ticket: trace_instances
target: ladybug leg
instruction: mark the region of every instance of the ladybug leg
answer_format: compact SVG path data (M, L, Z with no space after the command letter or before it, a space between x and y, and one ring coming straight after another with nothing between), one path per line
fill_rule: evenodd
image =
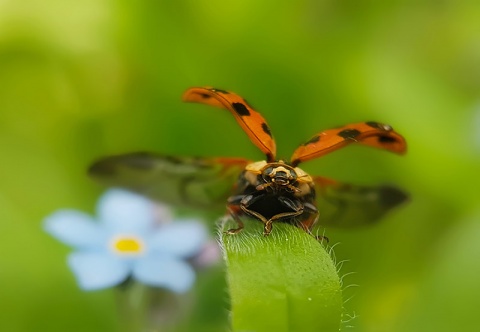
M272 225L273 221L272 218L270 219L265 218L261 213L249 209L249 206L256 202L264 197L264 193L260 193L257 195L247 195L241 200L240 204L240 208L247 214L256 218L262 222L264 223L264 233L263 231L264 236L268 236L270 233L272 229Z
M271 219L280 219L285 217L294 216L298 215L304 212L304 208L305 208L304 204L299 200L298 199L294 200L285 197L279 196L278 200L281 204L290 209L294 211L290 212L281 213L276 215Z
M264 226L263 236L264 234L264 236L268 236L271 232L273 224L273 220L270 219L269 221L268 219Z
M311 230L318 218L319 213L317 209L313 204L306 202L305 204L304 202L305 212L309 214L306 219L300 222L299 226L303 229L308 233L311 234ZM312 234L316 240L320 242L324 242L328 243L329 242L329 238L325 236L321 235L314 235Z
M263 197L263 194L253 195L241 195L233 196L228 199L228 204L227 209L229 213L233 220L235 220L238 225L238 228L228 230L224 233L232 235L240 233L244 227L243 221L242 223L240 216L242 212L246 214L256 218L261 221L265 224L264 230L264 234L268 231L267 236L270 232L272 227L271 225L272 221L269 222L263 215L255 211L249 209L249 206L255 202Z
M261 221L265 224L268 220L260 213L250 209L249 208L252 204L264 197L263 193L256 195L251 194L249 195L245 195L240 202L239 206L245 213L256 218Z
M280 203L286 207L294 211L280 213L275 215L271 218L265 222L264 221L265 225L263 235L267 236L271 233L272 227L272 223L277 220L288 218L292 218L300 215L304 213L304 207L303 203L298 200L294 200L287 198L283 197L279 197L278 199Z
M229 229L223 233L227 234L232 235L240 233L243 229L244 228L244 224L239 216L238 211L234 211L237 210L234 206L228 206L227 209L229 214L232 218L237 224L238 227L236 228Z
M238 196L233 196L228 199L227 211L231 218L236 222L238 227L236 228L229 229L223 233L227 234L232 235L240 233L243 229L244 228L244 224L239 216L242 212L240 208L240 201L244 198L243 194Z
M292 218L300 215L304 213L304 205L301 201L297 200L293 200L288 198L282 197L278 197L278 200L286 207L294 211L289 212L285 212L274 215L269 221L273 221L288 218Z
M304 209L305 215L302 219L298 225L308 233L310 233L313 226L316 222L318 218L319 213L317 209L313 204L308 202L304 202Z

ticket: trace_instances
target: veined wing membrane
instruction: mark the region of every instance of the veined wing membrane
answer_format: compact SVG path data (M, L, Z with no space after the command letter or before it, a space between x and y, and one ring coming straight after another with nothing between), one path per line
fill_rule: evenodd
M389 185L369 186L346 184L327 179L320 177L315 177L317 207L319 211L319 219L317 226L323 227L344 228L348 228L372 224L379 220L392 209L406 201L409 197L402 191Z
M120 187L134 191L156 200L175 205L209 209L225 206L227 198L231 195L233 187L239 175L249 161L238 158L204 158L164 156L151 153L139 152L107 157L96 162L89 168L90 176L104 185Z

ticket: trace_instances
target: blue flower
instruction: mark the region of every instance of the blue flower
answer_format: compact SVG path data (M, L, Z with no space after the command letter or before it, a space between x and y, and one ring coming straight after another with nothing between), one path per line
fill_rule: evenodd
M68 264L73 271L81 288L85 290L95 290L117 285L131 277L142 283L153 286L166 288L179 293L189 290L195 279L194 269L185 260L193 258L200 253L208 239L206 228L203 224L190 220L173 222L169 209L131 192L117 189L108 190L98 201L98 222L85 213L75 210L60 210L47 217L44 222L45 231L76 250L68 256Z

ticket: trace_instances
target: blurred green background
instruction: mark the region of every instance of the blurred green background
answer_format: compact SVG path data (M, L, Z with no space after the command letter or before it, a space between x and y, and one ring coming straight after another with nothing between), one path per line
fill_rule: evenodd
M41 231L42 218L59 208L69 207L94 212L94 204L103 189L88 179L85 172L91 161L103 155L143 150L179 155L236 156L257 159L263 158L227 112L179 102L182 92L190 86L210 85L234 91L248 99L268 120L276 138L280 156L288 157L295 147L320 130L347 123L370 120L388 123L407 138L410 152L402 157L363 147L350 147L302 166L306 171L344 181L366 184L386 182L396 184L411 193L411 201L375 227L351 231L326 229L338 261L346 260L341 271L346 288L346 312L353 317L345 331L477 331L480 302L480 180L480 4L476 1L440 0L394 1L331 0L319 1L200 1L30 0L0 0L0 309L0 331L114 331L120 328L112 290L90 293L80 291L64 261L69 249ZM220 271L203 274L196 291L205 305L191 319L201 331L223 330L227 299Z

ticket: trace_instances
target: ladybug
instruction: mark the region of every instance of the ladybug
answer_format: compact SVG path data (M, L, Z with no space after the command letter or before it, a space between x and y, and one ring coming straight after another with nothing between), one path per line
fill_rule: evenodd
M321 224L325 226L349 227L375 222L393 208L406 200L408 196L402 191L389 185L367 186L346 184L318 176L311 176L300 168L299 164L324 155L353 143L375 147L399 154L406 153L406 140L388 125L373 121L356 123L320 132L298 147L288 161L276 158L276 146L270 128L264 118L240 96L232 92L209 87L195 87L187 90L182 97L184 101L205 104L229 110L250 139L266 156L265 160L253 162L242 158L206 158L167 156L146 152L139 152L107 157L96 162L89 168L89 174L95 179L109 186L118 186L138 192L151 198L179 206L185 206L204 209L215 209L227 205L227 213L238 224L237 228L229 229L226 233L237 234L244 228L242 217L250 217L263 223L265 236L271 234L273 222L285 222L293 224L310 233L320 216Z

